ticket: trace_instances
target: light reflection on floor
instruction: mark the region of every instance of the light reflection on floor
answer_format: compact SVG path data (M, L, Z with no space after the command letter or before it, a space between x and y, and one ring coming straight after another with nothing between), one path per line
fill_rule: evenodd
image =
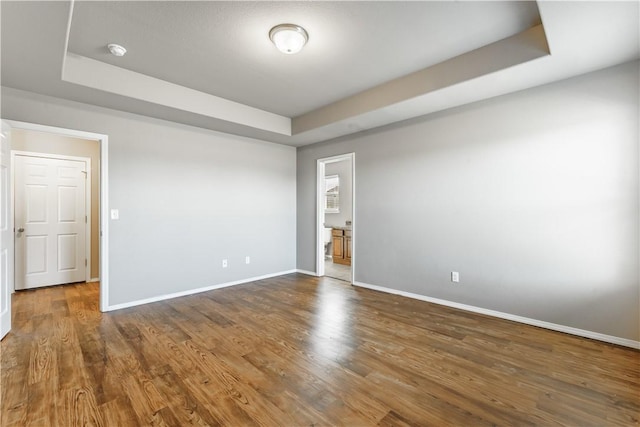
M351 301L338 282L332 279L320 282L317 289L317 297L314 327L311 333L311 341L314 352L334 361L341 360L348 357L352 353L353 339L353 322ZM344 286L351 286L345 283Z

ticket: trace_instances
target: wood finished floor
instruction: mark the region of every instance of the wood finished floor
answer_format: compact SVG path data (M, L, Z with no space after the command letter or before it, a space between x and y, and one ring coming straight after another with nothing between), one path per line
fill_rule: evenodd
M1 342L1 426L93 425L112 426L161 425L372 426L475 425L562 425L581 426L638 425L640 409L640 355L638 351L351 286L341 281L295 274L104 314L98 312L98 284L57 286L13 295L13 331Z

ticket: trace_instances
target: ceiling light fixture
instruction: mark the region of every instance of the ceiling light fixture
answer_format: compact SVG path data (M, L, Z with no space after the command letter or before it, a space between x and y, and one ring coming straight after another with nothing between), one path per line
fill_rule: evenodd
M108 48L111 54L115 56L120 57L124 56L127 51L123 46L116 44L112 43L107 45Z
M272 28L269 33L269 37L276 47L282 52L286 54L294 54L299 52L308 41L308 34L305 29L297 25L291 24L281 24Z

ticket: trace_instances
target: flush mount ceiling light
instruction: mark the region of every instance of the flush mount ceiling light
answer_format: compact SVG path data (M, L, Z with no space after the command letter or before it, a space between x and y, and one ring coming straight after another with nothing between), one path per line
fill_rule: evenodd
M297 25L291 24L281 24L272 28L269 33L269 37L276 47L282 52L286 54L294 54L299 52L308 41L308 35L305 29Z
M108 48L111 53L115 56L120 57L124 56L127 51L123 46L116 44L112 43L107 45Z

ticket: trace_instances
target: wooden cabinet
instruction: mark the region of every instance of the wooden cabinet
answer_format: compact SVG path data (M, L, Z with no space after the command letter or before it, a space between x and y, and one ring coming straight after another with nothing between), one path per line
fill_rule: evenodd
M333 251L332 258L334 263L342 264L347 265L351 265L351 230L347 230L337 229L333 228L332 231L332 241Z
M344 238L342 234L342 230L333 230L332 237L332 242L333 252L332 257L334 262L338 262L337 260L345 258L344 257L343 249L344 245ZM340 235L336 235L336 231L340 233Z

